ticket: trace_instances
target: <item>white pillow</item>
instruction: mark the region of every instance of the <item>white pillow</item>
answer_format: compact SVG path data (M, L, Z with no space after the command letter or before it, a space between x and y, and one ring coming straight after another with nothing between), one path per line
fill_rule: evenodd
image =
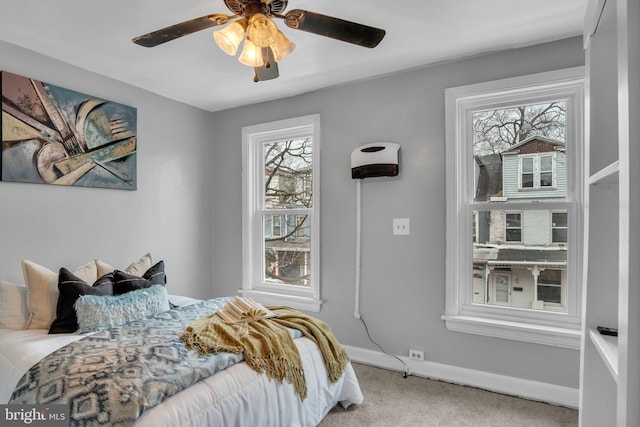
M122 271L129 274L141 277L152 265L152 258L150 253L147 253L138 260L132 263ZM115 268L108 264L100 260L95 260L97 267L98 278L103 276L106 274L113 272Z
M26 260L22 260L22 266L24 278L27 290L27 305L29 313L29 317L27 325L27 329L48 329L56 317L56 310L59 293L58 288L58 273L50 270L33 262ZM97 269L95 261L91 261L70 271L76 276L87 283L94 283L97 279Z
M25 286L12 284L4 281L0 281L0 329L8 329L21 330L26 328L28 317L28 313L26 300L27 290Z

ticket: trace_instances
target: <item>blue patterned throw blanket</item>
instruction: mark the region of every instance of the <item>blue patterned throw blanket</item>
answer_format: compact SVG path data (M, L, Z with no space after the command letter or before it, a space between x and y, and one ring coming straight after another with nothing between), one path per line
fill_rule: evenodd
M219 298L187 306L176 308L152 317L102 331L67 345L52 353L31 368L18 383L10 400L10 404L68 404L70 412L70 425L75 426L129 426L145 411L157 405L169 397L197 382L242 360L242 354L222 353L202 355L186 349L179 336L190 323L203 316L222 308L230 298Z

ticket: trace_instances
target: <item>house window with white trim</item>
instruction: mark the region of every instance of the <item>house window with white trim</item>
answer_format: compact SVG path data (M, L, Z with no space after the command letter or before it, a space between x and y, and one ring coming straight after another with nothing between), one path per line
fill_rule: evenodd
M537 157L538 163L538 174L539 178L537 181L540 188L547 187L554 187L554 183L555 157L552 155L541 155Z
M447 237L446 314L442 316L450 330L578 349L580 345L580 270L577 260L581 259L583 144L583 114L584 68L569 69L455 88L446 89L447 143Z
M521 177L521 183L520 188L533 188L534 186L535 173L534 172L534 157L525 157L520 159Z
M539 272L537 288L537 299L546 303L554 304L556 306L561 306L563 301L562 270L554 269L544 269Z
M552 238L552 243L566 243L568 238L568 216L567 212L552 212L551 216L552 216L551 228Z
M479 216L478 212L474 212L473 214L472 225L473 228L472 233L472 240L475 244L479 241L478 230Z
M282 304L309 311L320 311L319 268L319 150L320 146L319 129L319 114L297 118L245 127L243 133L243 274L241 293L267 304Z
M506 213L505 218L505 237L507 242L522 242L522 213Z
M556 178L556 160L554 155L548 155L528 155L519 157L520 181L520 189L524 190L529 189L554 188L556 185L555 176Z
M281 237L281 223L282 217L279 215L275 215L273 216L269 216L264 219L267 221L271 220L271 236L274 237Z

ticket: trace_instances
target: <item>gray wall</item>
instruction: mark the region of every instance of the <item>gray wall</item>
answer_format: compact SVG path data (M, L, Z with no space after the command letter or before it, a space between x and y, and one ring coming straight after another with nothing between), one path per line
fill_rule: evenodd
M377 141L388 141L401 143L400 175L396 177L368 179L362 182L362 265L361 311L374 338L390 353L407 356L409 347L424 350L426 360L577 388L579 378L579 352L447 331L440 317L445 308L445 131L444 88L581 65L585 63L580 37L567 40L433 66L310 93L290 98L214 113L215 144L213 160L214 224L214 291L216 296L234 294L240 286L241 266L241 130L243 126L314 113L321 113L322 150L321 161L321 295L325 302L318 316L330 323L339 339L352 346L377 350L368 340L362 325L354 316L355 212L356 183L350 177L350 152L359 145ZM411 218L411 236L392 236L392 219L396 217Z
M444 146L444 88L579 65L585 62L580 38L464 60L318 91L291 98L215 113L204 112L0 41L0 69L137 107L138 111L138 188L135 192L0 182L0 279L21 283L20 259L27 258L56 271L60 266L74 267L96 257L122 268L146 252L166 261L170 292L202 298L234 294L240 286L241 258L241 126L320 112L322 123L322 298L326 301L318 316L329 322L344 344L378 350L367 338L361 323L353 317L355 233L355 183L350 177L349 153L357 146L378 140L401 143L401 171L399 177L368 179L362 184L363 226L361 311L373 336L389 352L406 356L409 347L424 350L426 360L578 388L579 352L446 331L440 316L444 310L445 193ZM393 217L411 217L411 236L392 237L391 226Z
M0 69L138 108L138 191L128 191L0 182L0 279L23 284L20 262L24 257L57 272L60 266L73 268L97 257L116 267L123 268L147 252L151 252L154 260L165 260L170 292L199 297L211 297L211 282L212 224L210 219L212 207L211 183L212 145L210 127L211 113L184 105L0 41Z

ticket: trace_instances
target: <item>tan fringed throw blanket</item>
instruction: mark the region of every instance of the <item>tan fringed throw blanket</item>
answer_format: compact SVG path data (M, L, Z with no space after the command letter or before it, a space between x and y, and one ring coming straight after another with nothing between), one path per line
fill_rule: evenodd
M253 369L281 382L285 379L293 385L301 400L306 399L307 389L301 359L296 346L287 328L299 329L302 334L317 344L323 357L329 380L334 383L341 377L350 358L336 339L328 325L324 322L287 307L267 307L277 315L271 318L254 321L228 324L214 313L203 317L190 324L180 336L186 347L197 351L201 354L220 352L242 353L247 364Z

